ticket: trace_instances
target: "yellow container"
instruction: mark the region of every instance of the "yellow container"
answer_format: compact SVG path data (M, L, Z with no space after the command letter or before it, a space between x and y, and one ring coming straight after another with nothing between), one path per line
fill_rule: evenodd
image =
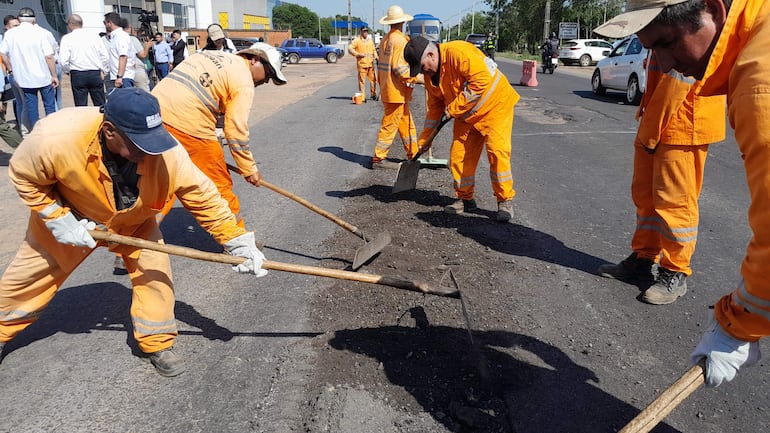
M362 104L364 100L363 94L359 93L355 93L353 97L353 103L356 104Z

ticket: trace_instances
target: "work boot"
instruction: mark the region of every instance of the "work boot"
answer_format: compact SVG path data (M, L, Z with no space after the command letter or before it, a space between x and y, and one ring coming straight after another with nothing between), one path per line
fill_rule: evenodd
M373 161L372 164L372 169L378 170L379 169L398 169L400 166L400 164L393 161L391 161L387 159L382 159L384 160L377 161Z
M601 276L608 278L623 280L643 280L652 278L652 267L654 263L652 260L638 258L636 252L634 252L618 264L606 264L599 266L597 273Z
M670 304L676 301L678 297L683 296L687 291L686 277L685 273L672 271L659 266L658 275L654 283L643 293L642 300L647 303L655 305L661 305Z
M156 369L159 374L166 377L173 377L185 372L185 367L183 359L176 355L173 351L173 347L147 355L150 361Z
M444 211L445 213L457 215L476 209L477 205L474 199L466 200L462 200L458 199L453 203L449 205L445 206Z
M113 275L127 275L128 273L127 269L121 255L116 255L114 262L113 269Z
M374 94L370 96L370 98L372 101L376 101L378 100L378 96L375 94Z
M514 212L513 211L512 200L507 200L502 202L498 202L498 211L496 215L496 221L501 222L509 222L512 218Z

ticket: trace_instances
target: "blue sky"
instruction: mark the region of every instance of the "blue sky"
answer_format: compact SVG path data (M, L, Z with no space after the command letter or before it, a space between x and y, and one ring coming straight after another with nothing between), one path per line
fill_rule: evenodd
M386 15L387 9L394 4L400 5L407 14L430 13L443 21L445 26L457 24L458 18L470 14L472 10L481 11L489 10L486 3L480 0L414 0L410 1L398 0L350 0L351 15L360 17L376 30L383 27L378 23L379 19ZM338 14L347 15L348 0L285 0L305 7L322 17L328 17ZM374 22L371 21L374 15Z

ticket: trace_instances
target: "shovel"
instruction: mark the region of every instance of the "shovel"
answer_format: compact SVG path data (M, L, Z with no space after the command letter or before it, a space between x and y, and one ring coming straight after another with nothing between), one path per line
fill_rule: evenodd
M358 228L323 209L294 194L264 180L259 183L265 187L290 199L321 215L364 240L365 244L356 250L352 266L352 270L357 270L362 266L381 252L383 248L391 243L391 237L388 231L382 233L370 241L368 237ZM228 163L227 166L229 170L240 174L239 168Z
M445 124L449 122L452 118L442 116L441 121L428 138L422 150L417 153L412 159L401 163L398 170L397 177L392 189L392 194L404 191L415 189L418 176L421 165L419 158L426 150L430 149L433 140Z
M454 279L450 279L454 285L454 287L437 287L425 282L419 282L372 274L361 274L354 272L265 260L262 265L263 269L319 276L382 285L425 294L460 299L459 287ZM200 260L235 265L243 263L246 258L220 253L205 252L191 248L160 243L138 238L121 235L109 232L94 230L88 230L92 237L97 240L120 244ZM442 282L447 279L442 278Z
M684 400L701 385L704 383L704 376L705 368L702 361L692 367L686 372L638 415L622 429L619 433L648 433L680 403Z

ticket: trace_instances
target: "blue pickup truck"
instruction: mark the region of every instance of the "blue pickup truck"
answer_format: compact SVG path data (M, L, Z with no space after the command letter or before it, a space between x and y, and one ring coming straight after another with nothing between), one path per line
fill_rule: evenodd
M336 63L339 58L343 57L344 53L342 49L332 46L322 44L318 39L310 38L291 38L283 41L281 47L285 51L289 63L294 64L298 63L301 58L323 58L329 63Z

